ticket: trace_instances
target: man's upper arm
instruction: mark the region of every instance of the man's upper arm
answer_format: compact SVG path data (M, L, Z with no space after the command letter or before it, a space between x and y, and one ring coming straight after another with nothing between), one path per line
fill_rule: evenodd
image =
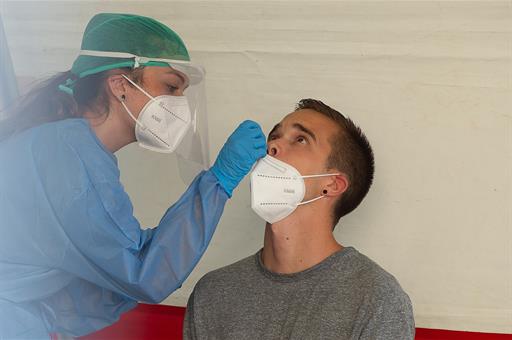
M413 340L415 335L415 326L412 307L410 300L404 292L400 291L399 293L392 294L386 298L381 300L373 306L370 306L369 317L368 321L361 333L360 340Z
M194 302L195 288L194 290L191 294L188 300L185 316L183 324L183 338L184 340L191 339L196 339L194 324Z

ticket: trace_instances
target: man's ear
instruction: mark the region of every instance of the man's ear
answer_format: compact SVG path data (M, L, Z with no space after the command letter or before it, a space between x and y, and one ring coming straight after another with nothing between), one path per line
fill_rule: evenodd
M120 101L124 100L122 96L126 96L127 90L129 86L127 80L120 74L115 74L108 76L106 81L107 83L108 91L115 97Z
M338 175L333 175L328 178L332 180L330 180L327 185L323 192L324 196L329 197L337 197L343 194L348 188L350 184L349 183L348 177L345 173L341 173Z

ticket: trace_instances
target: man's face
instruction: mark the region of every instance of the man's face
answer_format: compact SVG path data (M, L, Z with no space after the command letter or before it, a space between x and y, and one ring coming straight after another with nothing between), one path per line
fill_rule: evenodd
M268 154L295 167L302 175L310 175L327 173L326 163L331 151L331 146L329 141L330 137L337 133L338 128L334 122L327 117L311 109L302 109L291 113L285 117L282 121L273 128L268 137Z

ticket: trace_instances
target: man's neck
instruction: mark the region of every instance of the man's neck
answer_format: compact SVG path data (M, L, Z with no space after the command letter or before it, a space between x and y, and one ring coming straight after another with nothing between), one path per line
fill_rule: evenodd
M332 223L330 217L324 218L317 217L326 214L317 214L314 210L304 211L300 211L296 210L293 214L278 223L266 225L265 233L264 246L262 253L262 260L266 268L273 272L287 274L299 272L308 269L321 262L326 258L344 248L335 239L332 232Z

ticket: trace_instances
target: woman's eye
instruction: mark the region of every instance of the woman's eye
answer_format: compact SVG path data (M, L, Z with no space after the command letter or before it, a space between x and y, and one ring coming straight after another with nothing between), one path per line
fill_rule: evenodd
M168 87L169 91L174 92L178 90L179 88L175 86L171 85L168 85Z
M273 135L272 135L268 137L268 140L271 141L277 139L277 136Z

